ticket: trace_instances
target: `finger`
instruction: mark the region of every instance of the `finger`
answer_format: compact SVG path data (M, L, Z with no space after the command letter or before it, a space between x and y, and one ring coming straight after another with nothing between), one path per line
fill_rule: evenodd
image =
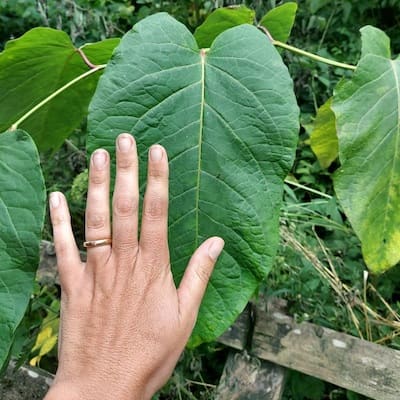
M183 321L188 322L190 326L194 326L199 308L216 261L222 250L225 242L219 237L212 237L203 242L193 255L190 260L178 289L178 294L180 311Z
M50 193L49 203L50 205L50 213L53 230L53 234L54 242L57 258L58 269L62 288L67 293L72 288L77 277L83 270L83 265L80 259L79 251L76 245L71 226L71 219L66 200L63 194L58 192Z
M89 183L86 210L86 223L85 227L86 241L91 241L105 239L111 237L110 227L109 194L109 182L110 178L109 165L109 155L104 149L98 149L92 155L90 164L89 179ZM99 260L106 256L110 252L110 245L87 248L88 262L91 258Z
M125 253L129 255L137 249L138 211L138 161L135 141L131 135L127 134L120 134L117 140L116 153L116 162L117 166L116 179L113 201L113 250L117 255Z
M161 145L155 145L150 148L148 167L147 185L143 205L142 222L140 236L140 248L144 257L151 260L158 260L158 263L168 265L168 242L167 233L168 211L168 163L166 151Z

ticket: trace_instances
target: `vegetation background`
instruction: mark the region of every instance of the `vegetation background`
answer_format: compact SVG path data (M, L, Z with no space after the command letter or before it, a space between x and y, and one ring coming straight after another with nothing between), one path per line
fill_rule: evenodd
M284 206L282 212L282 240L275 267L260 291L261 295L282 297L288 301L288 312L299 320L307 320L400 349L399 333L390 324L390 315L400 313L400 271L398 267L379 277L366 276L359 243L335 199L332 184L332 175L337 165L324 169L319 164L309 145L309 134L312 129L312 122L318 109L332 94L333 87L346 72L288 52L282 52L295 83L295 91L300 108L302 125L296 160L290 179L296 182L298 186L286 185ZM270 9L284 2L272 0L263 1L145 0L0 0L0 51L7 40L17 37L35 26L47 26L67 31L75 45L111 37L120 37L137 21L155 12L166 11L193 30L200 25L211 11L218 7L242 4L254 9L259 19ZM400 53L400 0L298 0L298 12L289 43L313 53L347 63L356 63L360 53L360 27L370 24L384 30L391 39L393 54ZM41 154L48 191L59 190L65 192L71 204L73 223L80 243L83 237L83 219L86 184L85 125L85 121L56 154ZM158 395L157 399L212 399L228 351L221 344L211 343L186 351L169 383ZM56 332L58 322L59 298L58 288L43 287L38 284L28 312L20 328L22 339L28 331L30 340L17 340L14 351L21 363L33 359L44 368L54 372L56 366L56 347L45 356L38 359L37 334L50 324ZM342 399L355 400L363 397L312 378L292 372L283 398L297 400ZM377 326L360 306L355 307L357 298L388 321ZM337 280L329 280L326 275L327 267L336 274ZM48 221L45 230L45 238L52 240Z

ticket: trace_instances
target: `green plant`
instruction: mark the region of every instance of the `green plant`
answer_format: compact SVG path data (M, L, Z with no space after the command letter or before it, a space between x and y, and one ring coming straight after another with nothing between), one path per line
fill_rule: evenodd
M193 37L187 29L166 15L160 14L140 22L121 41L101 78L89 110L88 150L102 145L112 151L114 138L121 131L130 131L137 137L139 150L142 155L149 144L157 141L165 144L171 158L171 219L172 259L175 276L178 281L186 261L197 242L210 234L219 233L227 239L228 246L209 288L191 344L215 338L232 322L271 267L278 240L278 218L284 179L293 160L298 117L291 80L274 45L335 67L356 72L339 86L332 101L338 129L341 170L348 171L347 187L358 180L358 165L351 164L353 152L368 150L377 125L365 124L362 135L369 138L353 148L344 141L347 117L354 126L362 117L358 111L358 102L351 105L351 96L357 85L364 87L379 72L378 65L398 65L387 57L387 41L379 42L376 48L372 29L363 37L364 49L358 67L330 60L286 44L284 40L288 36L296 8L292 3L286 3L261 19L257 29L248 25L254 13L241 8L218 10L196 30ZM116 41L108 41L76 49L62 33L38 28L9 43L0 57L0 87L5 95L0 102L0 125L2 129L23 127L29 131L41 149L56 149L74 128L79 125L96 86L99 73L103 70ZM389 254L384 264L367 257L371 270L380 272L394 265L399 257L392 244L397 234L397 228L388 217L384 225L390 226L377 249L363 238L352 214L353 209L362 214L366 208L345 206L355 195L353 190L339 196L346 213L358 232L364 247L364 253ZM370 227L377 214L394 210L397 203L392 180L374 187L370 178L370 192L377 195L382 186L393 195L389 202L381 201L375 205L375 213L370 220L362 220L363 228ZM396 132L391 125L377 130L378 134L396 139ZM377 88L365 94L372 101L381 99ZM396 166L397 151L382 154ZM287 29L274 32L274 22L281 19ZM372 57L375 63L369 63L372 73L364 74L365 62ZM34 83L27 80L33 72L26 69L27 64L38 74ZM199 50L195 38L212 47ZM75 105L66 116L62 111L66 105ZM41 85L49 76L56 85ZM229 23L210 23L211 18L218 21L229 19ZM39 56L44 50L47 57L39 64ZM390 86L398 89L399 84L391 79ZM368 176L380 174L378 170L371 170ZM336 178L336 185L340 185L340 178Z

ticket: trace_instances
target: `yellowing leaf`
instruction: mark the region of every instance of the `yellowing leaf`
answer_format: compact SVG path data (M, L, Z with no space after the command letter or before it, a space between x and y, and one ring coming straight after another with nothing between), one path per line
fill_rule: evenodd
M310 145L320 164L324 168L328 168L333 161L338 157L338 142L335 121L335 116L331 108L332 101L331 97L326 103L319 108L315 119L310 137Z

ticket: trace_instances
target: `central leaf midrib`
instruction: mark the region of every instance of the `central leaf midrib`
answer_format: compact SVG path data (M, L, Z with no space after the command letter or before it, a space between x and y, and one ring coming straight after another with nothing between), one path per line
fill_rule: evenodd
M201 175L202 153L203 132L204 124L205 93L205 65L206 49L200 49L201 74L201 78L200 82L201 86L201 91L200 114L199 118L198 149L198 159L197 174L196 189L195 212L195 248L197 248L199 244L199 211L200 185Z

